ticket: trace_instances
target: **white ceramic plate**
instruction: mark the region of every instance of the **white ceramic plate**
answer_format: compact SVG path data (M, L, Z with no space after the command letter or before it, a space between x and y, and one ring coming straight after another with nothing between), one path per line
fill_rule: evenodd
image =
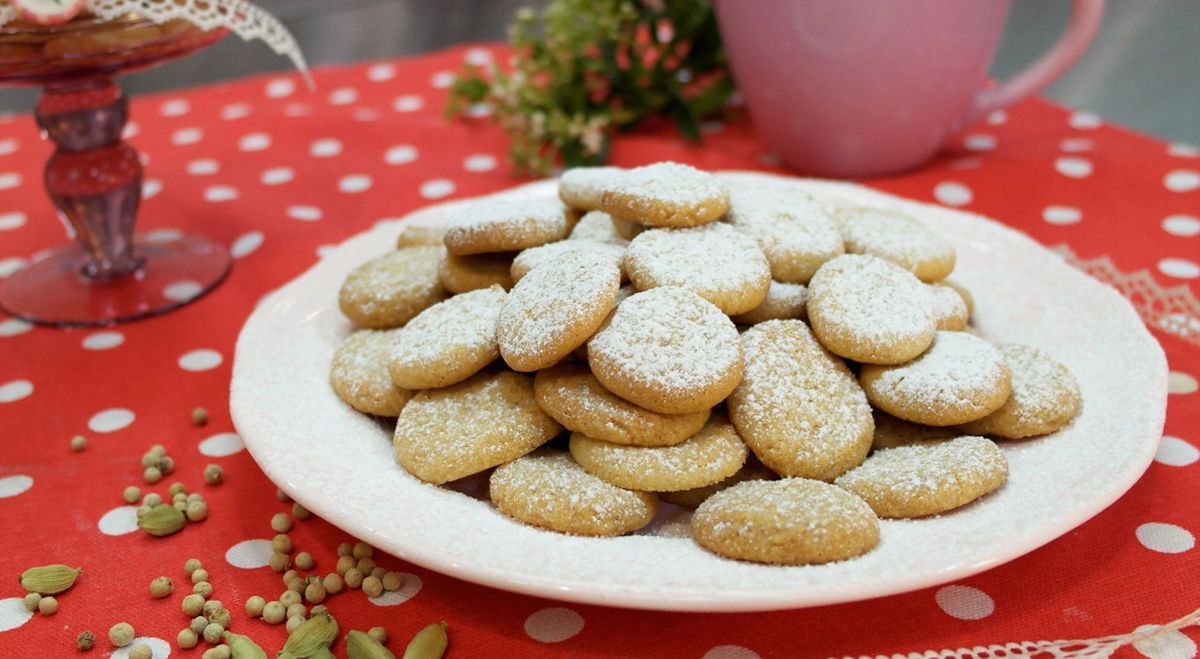
M648 609L711 611L746 611L811 606L883 596L957 580L1014 559L1068 532L1117 500L1147 468L1159 440L1164 419L1167 369L1164 354L1126 301L1109 288L1076 271L1024 235L979 216L907 201L850 184L793 179L793 184L831 204L895 206L915 216L956 245L959 264L953 276L976 296L975 324L990 340L1038 345L1069 366L1081 384L1084 410L1071 427L1047 438L1002 445L1012 472L1003 489L959 511L932 519L882 522L882 544L862 558L824 566L776 567L725 560L703 550L688 537L687 512L668 504L651 529L638 535L604 539L572 537L534 529L509 520L475 497L479 482L453 490L420 483L393 462L390 428L341 404L326 382L331 355L352 328L336 308L337 289L351 269L393 247L397 226L380 227L351 238L301 276L263 300L242 329L237 346L231 394L232 417L249 450L270 478L297 500L328 521L394 555L436 571L488 586L563 600ZM442 223L454 203L432 206L409 216L409 223ZM544 181L508 191L506 197L554 195L556 182ZM724 173L728 177L758 177L762 174Z

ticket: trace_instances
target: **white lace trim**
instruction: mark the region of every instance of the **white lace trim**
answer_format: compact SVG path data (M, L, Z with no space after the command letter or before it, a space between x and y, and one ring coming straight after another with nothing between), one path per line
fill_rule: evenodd
M1115 266L1109 257L1105 256L1089 260L1079 258L1068 245L1063 244L1051 248L1051 251L1062 257L1070 265L1113 287L1129 300L1145 323L1194 345L1200 345L1200 302L1186 284L1167 288L1161 286L1145 268L1132 273L1124 273Z

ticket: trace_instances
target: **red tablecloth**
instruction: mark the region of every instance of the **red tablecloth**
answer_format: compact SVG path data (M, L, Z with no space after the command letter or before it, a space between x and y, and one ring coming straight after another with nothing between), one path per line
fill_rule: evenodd
M262 563L251 540L272 537L268 518L286 508L233 433L226 405L234 338L257 300L312 265L329 245L435 200L488 193L519 182L506 169L504 136L485 119L456 123L442 118L447 83L465 57L479 61L503 52L488 44L395 61L318 70L319 92L307 93L297 76L265 77L134 100L132 141L148 159L141 229L200 231L229 243L237 258L230 278L211 295L171 315L106 330L60 331L0 318L0 585L0 656L70 656L77 632L89 627L102 637L118 620L131 622L141 636L170 640L172 656L200 656L174 647L174 637L186 623L177 602L186 582L181 566L192 555L206 563L217 597L235 613L234 628L273 650L281 646L285 631L244 617L243 602L254 593L273 598L282 590L277 573L232 565ZM960 583L878 600L805 610L731 615L653 613L558 603L483 588L386 557L381 564L416 576L389 607L371 603L359 593L339 595L328 604L344 629L388 626L396 650L420 627L443 618L450 624L451 657L622 656L724 658L878 655L1126 634L1144 625L1168 623L1200 607L1200 499L1200 394L1196 393L1200 364L1194 293L1200 278L1200 163L1196 147L1167 145L1041 101L1028 101L972 127L935 163L916 172L868 182L889 192L970 209L1020 228L1049 246L1067 245L1096 272L1127 287L1154 323L1175 323L1191 340L1157 331L1173 370L1165 436L1155 463L1125 498L1074 532L1029 555ZM39 183L48 151L28 115L0 119L0 276L6 276L38 251L65 241ZM162 541L134 531L120 491L140 481L139 457L153 443L163 443L180 466L155 491L177 478L206 493L212 517ZM623 135L612 152L619 166L673 158L705 168L776 168L767 148L746 125L711 123L702 146L685 145L669 127ZM85 572L53 618L25 614L15 576L30 565L57 562L83 566ZM298 523L292 537L328 571L343 533L316 519ZM1139 643L1140 653L1161 659L1194 656L1200 635L1194 627ZM154 601L146 584L161 573L176 580L177 596ZM225 468L226 484L205 487L200 474L209 462ZM199 405L211 412L208 427L192 427L188 414ZM91 441L85 453L70 453L67 440L78 433ZM1173 298L1161 288L1181 284Z

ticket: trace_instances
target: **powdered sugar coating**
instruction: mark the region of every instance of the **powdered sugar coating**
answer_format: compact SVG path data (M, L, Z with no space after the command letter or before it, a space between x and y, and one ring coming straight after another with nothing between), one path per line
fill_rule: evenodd
M741 335L746 364L744 378L727 402L730 416L741 437L763 464L781 475L830 480L860 463L870 448L873 426L871 411L864 394L843 362L822 348L802 320L775 320L756 324Z
M668 227L690 227L715 221L729 210L729 193L713 175L683 164L672 162L661 162L624 171L600 183L601 194L599 208L617 218L649 226Z
M755 239L765 255L775 281L806 284L823 263L844 253L843 239L831 215L809 195L798 192L791 186L768 181L751 182L737 179L729 183L731 206L725 220L738 230Z
M445 226L425 226L405 224L397 238L396 247L400 248L412 246L435 246L440 247L444 246Z
M791 284L772 281L763 302L750 311L732 317L735 323L743 325L750 325L769 320L796 319L802 319L806 317L806 305L808 297L808 288L801 284Z
M568 240L591 240L624 246L628 244L629 240L621 235L617 230L610 215L601 211L590 211L583 216L571 231Z
M889 518L921 517L938 514L957 508L999 488L1007 479L1008 467L1003 454L991 440L975 436L962 436L953 439L915 442L901 446L876 451L863 464L838 478L835 483L863 498L880 517Z
M340 310L359 326L378 329L396 327L404 324L422 310L446 297L446 292L438 280L438 265L443 249L429 246L400 248L371 260L355 269L346 279L339 292L338 299Z
M859 379L871 403L886 412L902 419L931 426L957 425L981 418L1000 408L1011 392L1011 375L1003 353L985 340L964 332L938 331L930 348L915 360L899 366L881 366L864 364L859 373Z
M463 256L456 255L445 252L438 266L438 277L444 288L453 293L460 294L497 285L508 291L514 283L510 273L513 256L509 253L483 254Z
M578 167L565 170L559 180L558 193L561 200L572 208L585 211L592 211L599 207L602 189L616 179L617 175L624 171L618 167Z
M1079 386L1071 371L1043 351L1033 347L1016 344L998 345L1012 374L1012 393L1001 408L981 419L963 425L964 431L1012 439L1018 439L1046 434L1057 431L1072 420L1079 412L1081 405Z
M926 290L929 295L929 311L937 329L955 331L966 329L969 318L969 311L964 298L957 289L939 282L932 284L926 284Z
M407 389L423 389L449 386L470 377L500 356L496 340L496 325L506 294L500 285L455 296L428 308L397 332L388 357L388 367L393 381Z
M735 474L716 483L692 489L660 493L661 500L674 504L693 509L715 493L747 480L774 480L779 476L765 467L751 453L742 467Z
M518 282L527 274L536 267L546 263L565 253L586 251L593 252L606 256L619 268L621 266L625 251L624 246L592 240L577 239L554 242L527 249L521 252L513 259L510 270L512 282Z
M502 307L497 328L497 338L503 358L510 367L519 371L534 371L552 365L586 342L595 332L615 305L620 282L620 271L609 256L599 252L584 250L564 253L532 270L516 284Z
M869 208L844 208L838 210L835 215L848 253L871 254L893 262L908 270L925 282L937 281L947 276L954 268L956 256L952 244L929 230L919 221L899 211L889 209Z
M652 521L657 510L657 498L651 493L627 490L614 486L587 472L566 453L543 449L497 468L490 477L489 496L498 509L505 514L527 524L563 533L592 536L616 536L642 528Z
M961 435L958 430L948 427L925 426L900 419L879 410L873 410L874 428L872 447L873 451L899 446L919 441L948 439Z
M771 280L771 273L765 257L755 241L724 223L713 223L698 227L679 229L651 229L640 234L630 243L625 256L625 268L636 288L643 291L661 286L673 286L688 289L714 304L726 314L733 315L749 311L760 305L767 293Z
M330 385L342 400L358 411L379 416L397 416L415 392L397 387L388 373L387 362L389 350L399 330L359 330L347 337L335 351L329 371Z
M725 398L740 382L743 368L742 351L735 325L717 307L690 291L673 287L660 287L636 294L623 301L606 323L588 343L588 360L594 374L605 388L623 398L650 410L666 414L682 414L708 410Z
M534 198L520 200L486 199L456 208L447 221L444 243L452 254L464 255L521 250L565 238L571 229L562 203L556 199Z
M826 348L837 355L863 363L886 364L904 363L921 354L932 342L935 325L930 315L930 297L920 281L910 273L890 262L870 255L846 254L824 264L810 282L807 312L814 333Z

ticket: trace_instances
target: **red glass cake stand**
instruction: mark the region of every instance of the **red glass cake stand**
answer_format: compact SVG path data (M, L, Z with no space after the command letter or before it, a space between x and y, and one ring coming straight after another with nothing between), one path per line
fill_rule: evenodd
M0 284L0 306L9 314L36 323L62 327L109 325L163 313L193 301L218 284L229 271L230 257L224 245L199 235L185 235L165 240L138 238L132 234L141 198L143 169L137 151L121 140L128 113L128 100L113 80L114 75L155 65L190 53L214 43L226 34L225 30L203 31L182 20L159 24L133 14L113 21L83 16L61 25L41 26L17 22L0 26L0 84L42 85L42 93L35 110L36 122L56 147L44 168L44 188L76 244L49 250Z

